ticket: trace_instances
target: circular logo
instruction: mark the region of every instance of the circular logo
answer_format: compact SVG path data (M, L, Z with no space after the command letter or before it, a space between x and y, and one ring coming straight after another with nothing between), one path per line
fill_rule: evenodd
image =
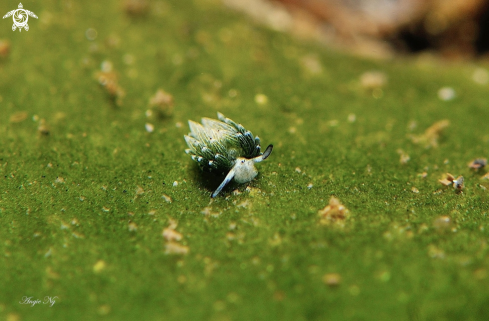
M13 16L14 24L18 27L24 27L27 23L28 20L28 16L25 10L19 9L18 8Z

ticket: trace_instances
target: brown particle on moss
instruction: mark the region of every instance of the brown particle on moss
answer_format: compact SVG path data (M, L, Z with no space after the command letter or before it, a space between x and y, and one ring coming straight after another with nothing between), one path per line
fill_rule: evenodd
M136 17L145 16L149 11L149 4L147 0L126 0L124 3L123 7L125 12L130 16Z
M173 113L174 109L174 99L172 95L168 93L161 89L158 89L154 96L151 97L149 101L149 105L157 114L160 118L164 118L171 117Z
M40 119L38 128L37 129L40 135L44 136L48 136L50 134L50 130L47 124L46 123L45 119Z
M178 226L178 222L175 220L171 218L169 218L168 223L168 228L173 229L174 229Z
M487 159L483 158L477 158L479 159L475 159L468 163L468 166L469 168L477 170L486 166L487 164Z
M140 195L144 194L145 191L144 190L141 186L137 186L136 191L136 195Z
M27 119L28 117L28 113L24 111L20 111L15 113L10 116L9 121L11 123L19 123Z
M165 194L162 194L162 198L168 203L172 203L172 201L171 197Z
M171 228L168 227L163 230L162 235L167 241L178 241L182 240L183 235L175 230Z
M200 212L207 217L211 216L212 217L217 217L221 214L217 212L213 212L211 207L209 206L206 207Z
M428 174L427 172L423 172L423 173L418 174L418 177L422 178L426 178Z
M423 134L419 135L411 135L411 139L413 143L422 145L426 147L426 148L433 147L435 148L438 147L438 141L444 129L450 125L450 121L445 119L437 122L428 128L426 130Z
M432 224L435 229L439 231L443 231L448 230L452 227L452 221L450 217L445 215L441 216L440 216L434 219L433 224Z
M410 159L410 156L401 149L398 149L397 152L400 156L399 163L400 161L400 164L404 165L408 163Z
M6 58L9 56L10 52L10 48L11 46L9 41L7 40L1 39L0 42L0 58Z
M138 227L136 223L132 222L131 221L128 225L128 229L130 232L134 232L137 231Z
M104 61L102 64L101 71L96 72L96 78L101 86L102 86L111 98L114 99L117 105L122 105L122 100L125 95L125 91L119 86L118 79L118 75L113 69L112 63L109 61Z
M446 186L448 186L452 185L455 179L453 175L449 173L445 173L447 174L444 174L444 178L437 180L442 184Z
M320 217L320 224L329 225L335 223L340 225L344 225L344 220L349 217L349 212L347 208L336 198L332 196L329 201L329 205L322 209L317 212Z
M165 245L165 254L169 254L184 255L188 254L189 250L189 247L187 246L182 245L176 242L170 241L172 242L167 242Z
M380 89L386 85L388 80L386 74L382 72L378 71L368 71L363 73L360 77L360 81L362 88L363 88L367 90L372 90Z

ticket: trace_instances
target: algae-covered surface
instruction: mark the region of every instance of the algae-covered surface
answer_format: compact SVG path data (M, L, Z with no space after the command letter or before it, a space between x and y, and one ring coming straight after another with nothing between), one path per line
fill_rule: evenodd
M0 319L10 320L489 320L489 219L487 167L477 170L467 167L470 160L489 157L487 61L450 63L423 57L376 62L355 57L260 27L214 0L172 1L152 1L148 10L124 7L124 1L39 1L22 3L39 18L29 18L29 31L11 31L12 18L1 20L0 103ZM211 202L210 195L223 179L199 172L197 164L184 153L188 119L214 118L219 111L261 137L262 145L275 144L271 157L256 166L260 173L250 184L230 184ZM150 101L159 88L171 96L160 106L167 113L162 116ZM463 190L439 183L448 173L465 178ZM17 8L17 1L2 1L2 14Z

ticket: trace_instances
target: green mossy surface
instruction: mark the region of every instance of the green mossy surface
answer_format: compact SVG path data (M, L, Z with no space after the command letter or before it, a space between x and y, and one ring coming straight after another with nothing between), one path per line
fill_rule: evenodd
M0 60L0 319L15 320L489 320L488 181L466 166L471 159L489 156L489 141L487 97L489 86L472 82L472 72L488 63L449 63L426 59L375 61L356 58L259 27L240 15L229 11L217 1L171 1L156 1L146 17L128 17L120 1L40 1L23 4L40 17L29 19L30 31L11 32L11 20L1 20L0 38L11 41L11 55ZM221 181L202 173L184 152L188 118L215 117L218 110L261 137L263 146L274 143L274 153L257 166L261 174L249 184L228 186L212 203L208 197ZM103 61L111 61L126 95L118 107L94 78ZM159 87L174 95L175 114L169 119L147 119L148 100ZM351 212L344 228L320 225L317 212L326 206L334 194ZM419 134L441 119L449 119L451 124L441 135L437 149L414 144L408 135ZM172 219L178 222L176 230L184 236L179 243L190 248L187 255L166 255L162 232ZM388 83L373 95L359 85L360 74L374 69L388 76ZM437 182L445 172L466 177L462 194ZM59 297L53 306L18 304L24 296L42 300L46 296ZM448 102L439 99L436 92L443 86L453 87L457 96ZM322 282L326 273L340 273L342 282L335 288ZM304 59L318 60L323 70L316 75L304 67ZM436 228L435 218L448 215L453 223L448 229ZM24 110L29 118L16 124L9 117ZM17 7L17 1L4 1L0 7L5 13ZM44 119L50 131L48 136L38 133L39 119ZM89 27L97 30L97 38L91 42L84 34ZM400 164L398 148L410 155L410 162ZM254 99L260 93L269 101L259 105ZM146 122L155 125L154 133L145 131ZM349 114L357 116L354 122L347 121Z

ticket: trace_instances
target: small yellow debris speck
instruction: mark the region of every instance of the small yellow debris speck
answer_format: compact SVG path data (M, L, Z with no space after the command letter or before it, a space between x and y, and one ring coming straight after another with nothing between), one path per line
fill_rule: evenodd
M444 174L444 178L437 180L442 184L446 186L449 186L453 184L453 182L455 179L453 175L449 173L445 173L447 174Z
M93 267L93 272L98 274L99 273L103 271L106 267L106 265L105 261L101 260L100 260L96 262Z
M131 221L128 225L128 229L130 232L134 232L137 231L138 227L136 223L132 222Z
M489 81L489 74L487 70L483 68L479 68L475 69L472 75L472 80L476 83L480 85L484 85L488 83Z
M368 71L363 73L360 77L360 83L363 88L367 90L370 90L379 89L383 87L387 84L387 77L385 73L378 71Z
M164 194L163 193L162 198L168 203L172 203L172 200L168 195Z
M10 123L19 123L27 119L28 117L28 113L24 111L20 111L22 112L17 112L11 115L9 119Z
M65 183L65 179L64 181L63 177L58 176L55 181L55 183Z
M175 242L169 242L165 244L165 254L169 254L186 255L189 251L189 247L185 246Z
M173 229L169 228L165 228L163 231L162 236L168 241L180 241L182 238L183 237L181 233L178 232Z
M349 217L349 212L347 208L336 198L333 195L330 199L329 204L323 209L318 211L318 215L320 216L320 224L327 225L334 223L336 223L340 225L344 225L344 220Z
M347 122L354 123L356 120L356 115L352 113L350 115L349 113L347 120L349 121Z
M417 175L417 176L421 178L426 178L428 174L427 172L424 172Z
M331 287L335 287L341 284L341 275L337 273L327 273L329 274L325 274L322 279L325 284Z
M136 191L136 195L139 195L144 194L144 190L141 186L137 186Z
M255 96L255 102L259 105L264 105L268 103L268 97L266 95L262 94L258 94L256 95Z
M426 130L423 135L411 135L411 139L413 143L423 145L427 148L432 147L438 147L438 141L440 136L444 129L450 125L450 121L445 119L437 122L428 128Z
M172 95L168 93L161 89L158 89L154 96L150 97L149 104L150 108L154 109L157 114L160 118L164 118L172 116L174 109L174 99Z
M452 225L452 221L450 217L443 215L445 216L440 216L436 218L435 219L433 222L433 227L437 230L441 230L441 231L450 229Z

